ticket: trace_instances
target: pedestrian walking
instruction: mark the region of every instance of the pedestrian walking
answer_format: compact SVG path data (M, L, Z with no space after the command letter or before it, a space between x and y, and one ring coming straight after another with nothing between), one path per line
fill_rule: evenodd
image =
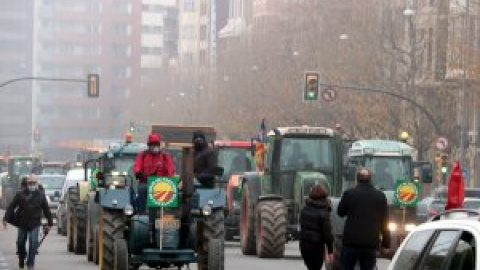
M372 185L371 180L372 176L370 171L364 167L357 171L357 183L356 187L345 191L339 203L337 211L340 217L346 217L346 221L343 234L343 247L341 255L342 270L353 270L358 261L361 270L373 270L376 265L376 255L377 251L380 246L380 234L382 241L381 246L384 253L388 254L390 246L390 238L388 228L388 208L386 196Z
M333 243L334 239L333 235L330 214L331 216L331 205L328 196L328 192L324 185L320 184L315 184L310 190L309 195L304 208L302 210L300 216L300 251L305 264L308 270L319 270L323 267L325 252L325 246L327 249L327 260L330 261L333 259Z
M3 219L3 225L5 229L8 222L18 227L17 244L17 252L19 260L19 268L24 269L26 259L27 270L34 270L35 258L39 244L39 233L42 216L42 211L48 222L48 226L44 227L44 233L48 233L48 232L53 224L52 214L51 213L44 193L40 191L38 181L34 176L31 176L26 179L26 187L16 194L13 200L7 209ZM29 244L29 249L27 254L26 244L28 238Z

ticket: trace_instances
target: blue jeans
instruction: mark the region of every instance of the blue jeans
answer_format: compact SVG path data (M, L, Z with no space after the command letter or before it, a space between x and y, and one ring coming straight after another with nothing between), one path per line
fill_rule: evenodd
M19 260L23 260L27 259L27 264L26 262L27 267L33 267L34 265L36 252L38 247L39 241L39 228L38 226L30 230L19 228L18 227L17 244L17 251ZM29 241L29 245L28 258L27 256L26 245L27 237Z
M358 247L352 247L344 246L342 250L341 257L342 270L354 270L356 263L358 262L360 266L360 270L374 270L376 265L376 248Z

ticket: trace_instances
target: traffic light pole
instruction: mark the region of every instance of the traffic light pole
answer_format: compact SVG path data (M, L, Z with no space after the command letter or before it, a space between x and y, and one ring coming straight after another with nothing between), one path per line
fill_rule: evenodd
M16 82L25 81L35 80L36 81L54 81L65 82L69 82L86 83L87 81L88 80L81 79L77 79L59 78L39 77L20 77L18 78L12 79L4 82L0 84L0 88Z
M343 89L351 91L355 91L375 93L379 93L387 95L404 100L410 103L419 109L422 113L426 115L429 120L432 124L438 136L439 135L441 134L440 129L437 123L432 115L421 105L415 101L409 98L399 94L394 93L379 89L360 87L356 86L340 85L321 83L319 83L319 85L325 87L329 87L339 89Z

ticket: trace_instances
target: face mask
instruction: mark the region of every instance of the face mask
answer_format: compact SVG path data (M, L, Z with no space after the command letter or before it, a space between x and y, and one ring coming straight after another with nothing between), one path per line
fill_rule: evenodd
M150 148L151 153L155 154L159 154L160 152L160 148L159 146L155 146Z
M34 192L34 191L38 190L38 185L28 185L28 189L30 192Z

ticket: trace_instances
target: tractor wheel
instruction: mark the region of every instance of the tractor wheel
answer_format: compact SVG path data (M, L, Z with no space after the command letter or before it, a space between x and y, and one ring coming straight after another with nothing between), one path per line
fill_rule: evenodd
M325 265L327 270L340 270L341 268L341 259L342 245L343 247L342 241L342 237L340 236L335 236L334 243L333 256L333 260L329 264L327 261Z
M113 270L115 262L115 241L124 237L125 220L123 212L121 211L104 210L102 218L103 218L103 229L102 227L103 238L102 249L102 258L100 258L102 261L103 270Z
M74 250L74 230L75 222L74 224L76 212L76 205L78 201L78 195L76 187L72 187L68 189L67 216L67 225L65 231L66 229L67 237L67 248L69 252L73 252Z
M223 269L224 262L223 249L225 234L224 215L224 211L220 209L212 211L211 215L207 216L204 220L202 226L202 235L201 246L197 247L197 251L199 254L199 269L203 270L216 269ZM210 264L209 260L211 256L209 255L210 249L210 244L212 241L216 242L220 242L221 248L221 260L214 263L215 264L221 265L221 268L210 268Z
M210 239L208 246L207 257L207 270L223 270L224 268L224 245L223 240L219 239Z
M75 217L75 220L74 225L75 223L74 232L74 250L75 254L85 254L86 249L85 244L86 246L86 207L85 205L80 203L81 204L77 204L74 219Z
M93 260L93 248L94 244L93 231L91 225L90 216L87 211L86 233L86 250L87 260L88 262L92 262Z
M120 239L116 239L114 243L114 270L129 270L128 249L127 243L125 239L121 238Z
M239 223L240 231L240 242L242 253L245 255L254 255L257 253L256 249L255 226L255 206L252 201L249 194L249 190L247 185L245 185L243 190L241 210L240 213L240 225Z
M260 258L282 258L285 250L286 236L287 231L286 208L283 202L279 201L263 201L258 204L257 209L256 227L257 231L256 238L257 236L257 253Z
M93 261L97 266L99 263L99 226L97 223L93 231Z

